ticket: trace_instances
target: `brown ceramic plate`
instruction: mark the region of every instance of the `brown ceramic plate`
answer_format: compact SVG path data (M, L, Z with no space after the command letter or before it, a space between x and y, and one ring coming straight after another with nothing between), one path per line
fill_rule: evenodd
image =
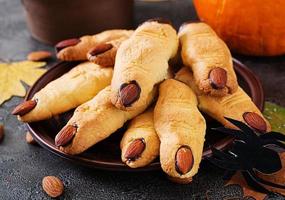
M82 154L77 156L69 155L60 151L54 144L54 138L56 134L64 125L71 116L74 111L70 111L61 115L48 120L27 124L28 128L37 142L43 147L61 157L79 164L95 168L103 169L107 170L140 171L155 170L160 169L160 164L158 159L146 167L135 169L131 169L121 162L119 143L125 128L124 126L110 137L96 145ZM239 83L244 90L250 95L257 106L261 110L263 109L264 97L263 90L260 82L256 76L245 65L234 59L234 67L238 77ZM32 86L27 95L26 99L31 99L33 95L51 81L59 77L68 71L73 67L79 63L76 62L61 62L50 69ZM212 127L221 126L213 120L208 120L207 123L208 128L206 136L206 140L203 155L204 158L211 155L211 151L209 147L213 146L219 149L224 149L233 142L231 137L218 133L214 133L209 129Z

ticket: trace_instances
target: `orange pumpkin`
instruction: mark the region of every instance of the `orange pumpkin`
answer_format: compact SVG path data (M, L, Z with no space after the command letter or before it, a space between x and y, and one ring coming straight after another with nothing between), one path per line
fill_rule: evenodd
M207 22L228 45L232 51L248 55L265 56L272 56L285 54L285 0L194 0L194 4L198 15L201 21Z

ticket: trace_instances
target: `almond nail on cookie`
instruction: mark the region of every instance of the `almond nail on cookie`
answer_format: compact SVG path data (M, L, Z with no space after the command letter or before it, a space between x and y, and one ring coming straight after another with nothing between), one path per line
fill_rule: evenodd
M168 74L168 60L176 55L178 47L178 38L175 29L170 25L165 23L161 23L157 21L148 21L145 22L137 28L130 38L121 44L117 52L114 69L114 75L111 84L112 91L111 98L112 103L118 108L124 110L135 110L145 105L145 102L150 98L150 94L156 84L158 84L166 78Z
M73 38L61 41L62 42L57 43L55 47L57 54L57 58L61 60L67 61L86 60L87 60L86 53L95 46L101 43L106 43L106 42L121 38L129 38L133 32L132 30L116 29L112 30L108 30L94 35L89 35L83 36L79 38Z
M128 38L121 38L114 40L104 43L100 43L91 49L87 54L87 56L88 60L103 67L113 67L115 63L115 59L119 46Z
M206 124L205 120L198 109L198 102L194 93L186 84L173 79L168 79L159 85L159 96L154 111L154 119L155 129L160 139L160 161L163 171L171 177L171 180L178 182L186 183L192 180L192 177L197 173L202 157L203 148L205 139Z
M145 105L139 109L132 111L124 111L117 108L111 103L110 98L111 90L110 85L97 94L94 98L87 102L77 107L72 117L68 122L55 137L55 144L63 151L69 154L75 155L76 154L80 154L94 145L110 136L110 135L123 126L125 122L133 118L144 111L148 106L152 102L150 101L145 103ZM155 95L156 91L154 89L151 95Z
M124 134L120 144L122 152L121 155L122 161L132 168L143 167L151 163L154 159L158 157L159 151L160 142L154 127L153 114L153 108L150 109L139 115L133 119L131 121L126 132Z
M181 26L179 32L179 38L182 49L181 51L181 55L184 65L190 68L193 73L195 81L197 85L199 90L206 94L214 96L224 96L233 93L237 90L238 86L237 79L233 67L232 59L231 54L228 48L224 42L219 38L211 27L204 23L186 23Z
M62 76L46 85L46 86L34 95L32 99L23 102L16 107L11 114L18 115L20 120L24 122L32 122L47 119L72 109L93 98L99 91L103 89L110 84L113 72L113 68L103 68L98 65L94 64L90 62L84 62L75 67L68 72Z
M175 79L176 79L186 84L191 87L196 94L199 102L199 109L207 114L225 126L229 128L237 128L227 120L226 121L225 117L234 119L245 123L257 131L262 133L271 131L271 127L268 121L264 117L260 111L252 101L250 97L242 90L242 88L238 87L237 91L232 94L227 95L222 97L216 97L208 95L203 94L198 88L195 82L193 73L186 67L183 67L176 75Z

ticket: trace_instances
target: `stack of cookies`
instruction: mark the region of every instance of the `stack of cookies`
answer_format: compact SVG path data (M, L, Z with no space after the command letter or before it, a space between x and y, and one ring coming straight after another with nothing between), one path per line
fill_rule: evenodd
M62 151L73 155L82 153L99 142L105 139L129 121L129 125L121 140L121 157L123 162L130 167L134 168L146 166L159 156L162 169L172 179L178 182L185 183L191 182L192 178L198 171L202 157L203 147L205 139L206 125L202 112L210 116L225 126L238 129L224 117L232 118L244 122L256 131L264 133L270 131L270 125L246 93L239 87L234 69L230 52L226 45L206 23L186 23L181 26L178 34L171 24L161 20L151 20L145 22L135 30L110 30L91 36L84 36L78 39L71 39L60 42L56 46L58 59L68 61L80 60L84 61L61 77L49 83L30 100L24 102L15 108L13 114L18 115L20 120L24 122L31 122L48 119L54 116L75 108L74 114L60 132L55 136L55 143ZM177 73L173 72L172 68L180 69Z

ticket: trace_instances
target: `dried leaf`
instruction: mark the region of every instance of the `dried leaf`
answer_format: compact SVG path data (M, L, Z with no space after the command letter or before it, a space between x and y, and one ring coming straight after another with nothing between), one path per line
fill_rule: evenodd
M285 108L278 105L270 102L266 102L265 104L264 115L266 118L270 123L272 127L272 130L277 132L281 132L281 133L285 134Z
M46 65L46 63L44 62L22 61L21 62L5 63L0 63L0 105L5 101L9 99L13 96L25 96L26 92L26 91L23 85L20 81L24 81L27 85L31 86L46 70L47 69L39 68Z

